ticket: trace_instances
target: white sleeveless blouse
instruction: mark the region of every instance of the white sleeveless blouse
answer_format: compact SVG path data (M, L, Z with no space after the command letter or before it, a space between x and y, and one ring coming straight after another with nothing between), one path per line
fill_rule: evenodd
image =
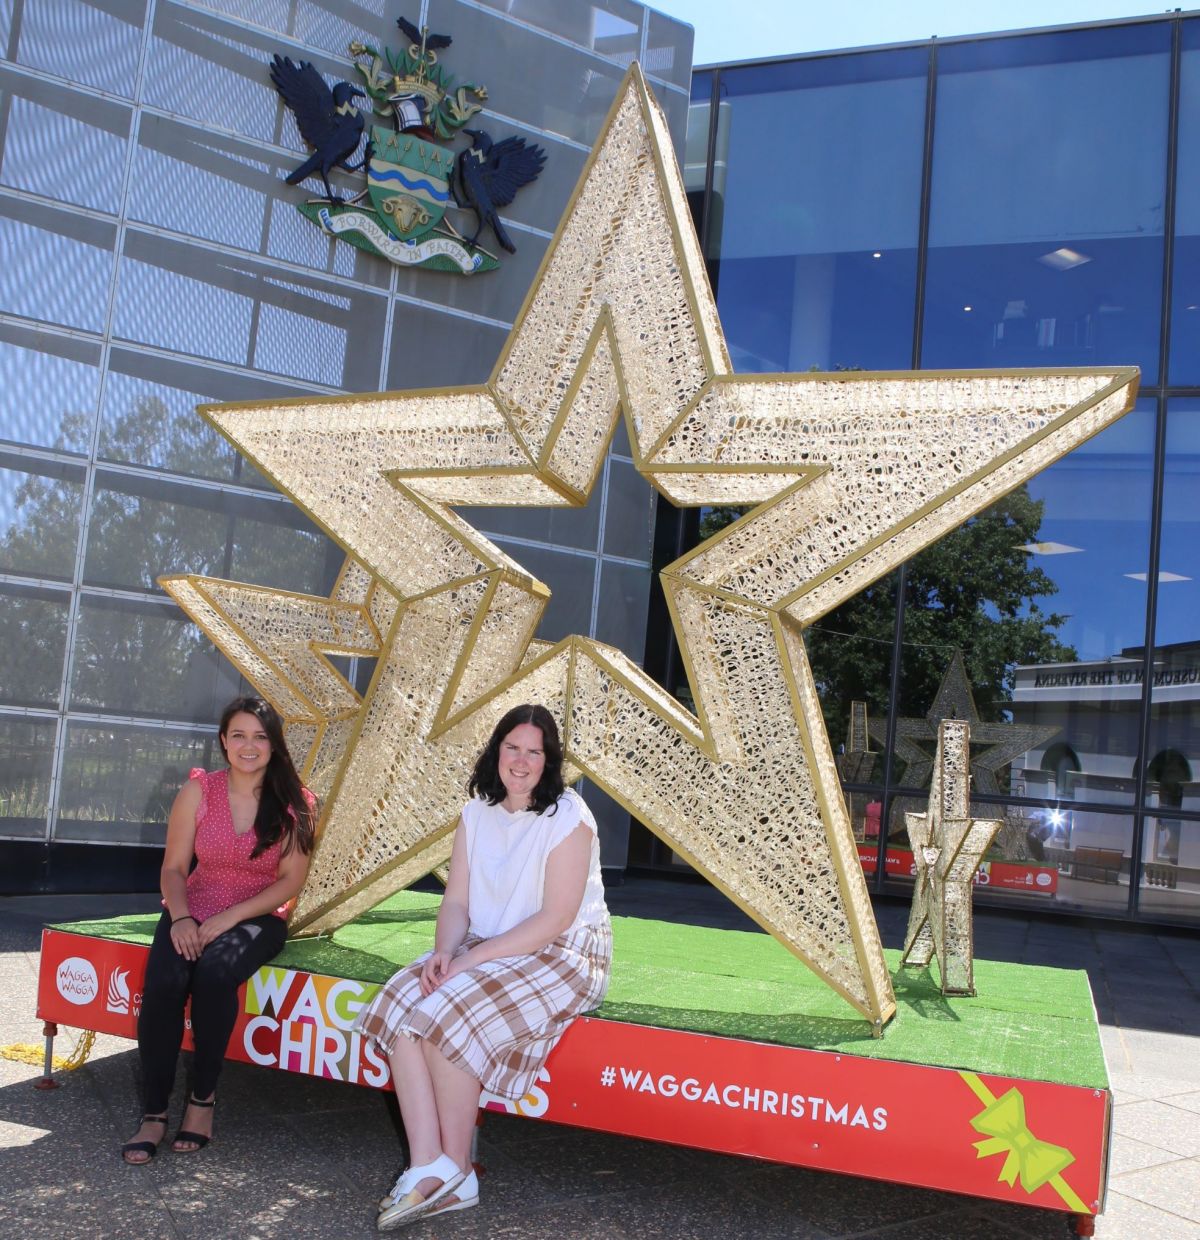
M609 924L600 867L597 825L590 810L579 794L568 788L555 804L539 815L529 810L514 813L476 797L463 808L462 821L465 829L469 874L468 907L471 933L487 938L501 934L539 911L543 905L546 864L549 853L583 822L591 831L591 851L588 878L579 912L569 929Z

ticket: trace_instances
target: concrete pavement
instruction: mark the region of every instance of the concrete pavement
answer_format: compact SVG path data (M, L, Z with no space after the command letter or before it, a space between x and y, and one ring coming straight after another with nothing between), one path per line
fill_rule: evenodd
M197 1155L174 1155L166 1147L149 1167L125 1167L116 1151L137 1125L136 1053L128 1041L101 1036L87 1064L50 1093L32 1089L39 1069L0 1058L0 1236L34 1240L53 1237L337 1238L374 1236L374 1202L400 1168L401 1148L389 1103L374 1091L230 1063L222 1079L214 1143ZM412 1240L448 1237L536 1240L552 1237L825 1240L1037 1240L1068 1235L1064 1215L825 1174L488 1114L481 1132L479 1158L485 1167L479 1208L406 1228ZM1101 1240L1175 1240L1200 1234L1200 937L1182 932L1145 932L977 911L976 940L979 957L1087 968L1091 977L1117 1104L1108 1208L1095 1227ZM41 923L155 906L152 896L13 897L0 901L0 1044L41 1041L34 1013L38 942ZM744 916L710 888L667 881L635 879L609 893L613 912L745 928ZM900 904L880 903L876 908L886 944L897 946L907 914ZM181 1090L171 1104L174 1123L182 1110Z

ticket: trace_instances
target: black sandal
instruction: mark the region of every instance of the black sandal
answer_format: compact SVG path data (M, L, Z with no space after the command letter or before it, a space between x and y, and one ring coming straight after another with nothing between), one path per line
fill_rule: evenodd
M174 1153L189 1154L198 1152L206 1146L211 1140L210 1136L180 1129L176 1134L172 1142L172 1149ZM216 1101L215 1097L207 1101L201 1101L190 1095L186 1106L191 1106L203 1108L215 1108ZM181 1141L189 1143L193 1148L181 1149L177 1146Z
M162 1139L165 1138L168 1119L167 1114L145 1114L142 1118L142 1125L153 1122L163 1125L163 1136L159 1142L145 1141L132 1141L125 1144L121 1147L121 1156L127 1164L135 1166L144 1165L154 1159ZM129 1159L128 1154L135 1153L144 1153L148 1156L143 1159Z

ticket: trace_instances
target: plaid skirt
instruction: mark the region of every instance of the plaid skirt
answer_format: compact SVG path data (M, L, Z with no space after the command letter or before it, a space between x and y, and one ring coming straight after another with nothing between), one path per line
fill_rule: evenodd
M611 927L583 926L567 931L536 954L494 959L447 981L429 995L422 998L419 982L421 968L431 951L391 977L357 1018L354 1028L376 1042L388 1054L401 1034L429 1040L453 1063L480 1081L485 1090L505 1099L519 1100L531 1089L538 1071L573 1018L598 1006L607 988L611 956ZM456 958L483 940L470 934L455 953Z

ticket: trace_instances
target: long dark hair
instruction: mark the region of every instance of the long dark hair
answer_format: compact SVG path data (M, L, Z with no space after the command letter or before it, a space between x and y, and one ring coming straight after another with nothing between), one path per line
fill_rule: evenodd
M499 754L502 741L520 724L533 724L541 731L544 768L541 777L532 794L530 808L539 814L554 805L565 789L562 773L563 755L557 724L548 710L540 704L523 704L510 709L497 723L490 738L478 757L467 785L468 794L480 796L493 806L503 801L508 793L499 775Z
M263 779L253 829L258 840L250 858L257 857L282 840L281 855L287 855L294 846L306 855L312 851L315 833L315 812L304 796L303 786L284 739L282 719L270 703L256 696L241 696L229 703L222 712L219 724L219 740L228 763L225 738L232 718L239 713L248 713L257 718L268 738L271 754Z

